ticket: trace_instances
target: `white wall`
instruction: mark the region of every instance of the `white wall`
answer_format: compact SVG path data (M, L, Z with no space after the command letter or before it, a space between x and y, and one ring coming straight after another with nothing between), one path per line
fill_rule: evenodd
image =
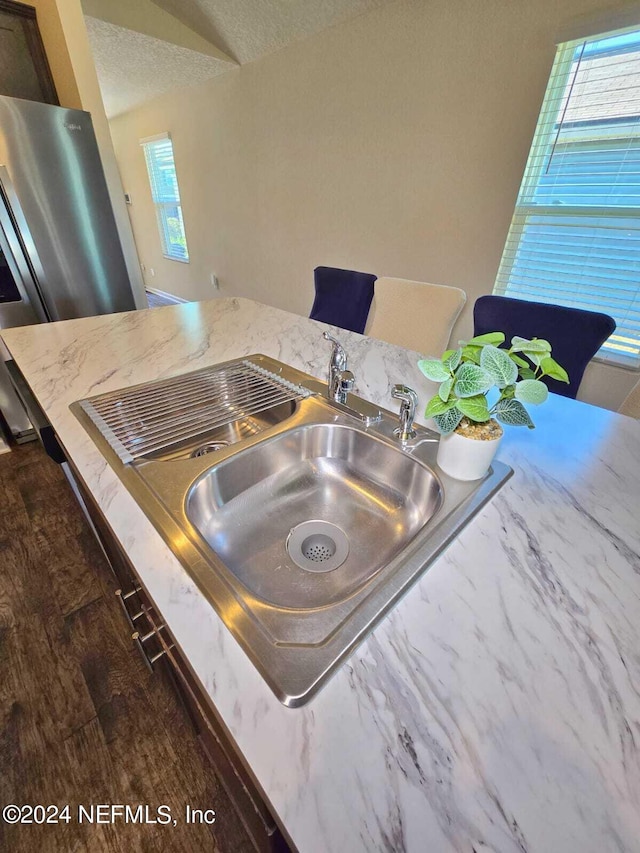
M306 315L313 299L312 270L318 263L458 286L468 293L468 304L454 332L454 338L470 334L472 304L480 294L491 292L555 49L555 34L578 16L618 7L602 0L409 0L390 4L197 87L186 87L111 121L111 130L125 189L134 199L130 210L140 258L147 268L147 285L191 299L215 296L208 279L212 271L219 275L222 295L244 295ZM173 139L191 262L187 265L162 259L139 138L169 130ZM580 396L600 405L616 408L636 379L634 373L597 364L589 367Z

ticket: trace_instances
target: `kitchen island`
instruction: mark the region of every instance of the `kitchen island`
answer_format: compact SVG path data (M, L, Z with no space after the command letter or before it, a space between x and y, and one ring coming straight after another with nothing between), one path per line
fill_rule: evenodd
M291 710L280 704L67 407L75 400L141 382L167 377L252 353L263 353L319 377L325 377L329 351L319 323L244 299L219 300L8 330L2 336L69 456L226 725L284 829L302 853L397 851L512 851L578 853L640 850L640 422L558 396L533 413L538 429L508 431L498 455L516 474L463 531L307 707ZM396 381L418 390L421 411L432 389L414 365L419 355L356 334L333 329L347 348L359 395L394 409L389 392Z

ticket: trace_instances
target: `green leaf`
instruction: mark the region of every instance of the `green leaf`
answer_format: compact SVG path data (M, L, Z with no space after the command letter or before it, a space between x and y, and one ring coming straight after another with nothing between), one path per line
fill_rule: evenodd
M443 365L440 360L424 359L419 361L417 365L421 372L429 379L436 382L440 382L444 381L450 377L450 373Z
M454 406L455 406L457 402L454 398L451 402L443 401L438 394L429 400L425 412L425 418L431 418L444 413Z
M458 425L463 417L462 412L460 412L455 405L445 413L434 417L435 422L439 431L444 435L451 433Z
M538 405L545 402L548 396L548 389L546 385L539 380L533 379L524 379L515 386L515 398L519 400L523 403Z
M442 360L443 366L452 372L456 370L460 363L462 358L462 349L460 348L456 350L449 350L443 355Z
M476 364L480 364L480 359L481 347L467 345L462 348L462 362L472 362Z
M527 366L528 367L523 367L519 369L519 376L523 379L535 379L535 372L531 368Z
M474 345L479 346L490 345L497 346L505 341L505 337L504 333L496 331L473 337L472 339L467 342L467 345Z
M494 380L492 376L481 367L470 363L464 363L457 369L454 393L459 397L466 398L485 393L494 385Z
M510 358L507 352L491 345L487 345L482 349L480 365L492 378L497 387L501 389L516 382L518 374L518 368L514 361Z
M438 394L440 398L443 402L447 402L449 398L454 380L453 377L449 377L449 379L445 380L440 386Z
M490 419L490 415L486 398L482 393L473 397L465 398L458 400L456 405L458 410L472 421L479 422L485 422Z
M514 399L505 399L498 402L492 409L492 413L498 421L508 425L519 426L526 426L532 429L534 425L522 403Z
M516 383L508 386L501 391L500 399L506 399L513 398L515 394L515 390L517 386Z
M519 367L524 368L529 368L530 366L529 362L517 355L511 352L510 357Z
M562 382L569 383L569 378L567 372L550 356L546 356L540 360L540 366L542 370L542 375L545 375Z
M541 339L533 338L531 340L517 336L513 336L511 343L511 350L514 352L523 352L528 355L531 353L551 353L551 346L548 341Z

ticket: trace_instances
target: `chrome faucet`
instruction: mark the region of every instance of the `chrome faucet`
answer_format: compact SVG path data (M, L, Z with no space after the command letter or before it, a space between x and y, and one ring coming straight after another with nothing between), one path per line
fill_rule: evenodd
M346 404L349 392L353 389L355 378L353 373L347 369L347 355L341 343L327 332L325 331L322 336L332 343L332 350L329 363L328 376L328 396L336 402Z
M401 384L396 384L393 388L391 394L393 398L401 400L399 416L399 426L394 430L394 434L402 441L408 441L416 436L416 432L413 428L416 408L418 401L417 393L413 389Z

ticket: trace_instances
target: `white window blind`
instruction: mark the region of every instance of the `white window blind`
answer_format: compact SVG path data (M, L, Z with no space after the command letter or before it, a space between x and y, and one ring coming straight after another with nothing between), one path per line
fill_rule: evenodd
M600 356L631 366L640 366L640 29L559 45L531 149L493 293L607 313L614 318L618 327L600 351Z
M168 133L141 140L144 152L151 189L152 197L155 207L163 254L169 259L188 262L189 258L174 160L172 141Z

